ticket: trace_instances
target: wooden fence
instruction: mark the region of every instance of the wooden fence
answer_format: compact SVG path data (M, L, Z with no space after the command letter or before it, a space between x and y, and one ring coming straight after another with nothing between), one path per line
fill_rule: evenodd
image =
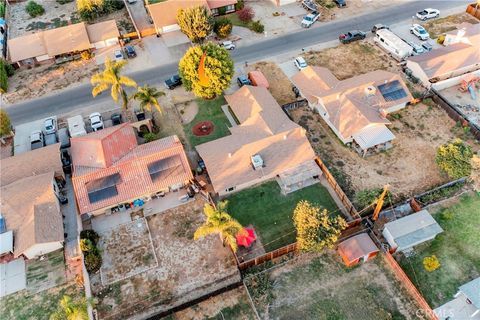
M325 176L326 180L333 189L342 203L349 214L353 219L357 219L361 218L356 209L338 184L335 179L321 159L317 156L316 161Z
M414 285L409 278L398 264L397 262L389 252L384 252L382 255L390 268L400 283L405 287L407 291L410 295L415 301L421 309L421 315L431 320L438 320L438 318L418 290Z

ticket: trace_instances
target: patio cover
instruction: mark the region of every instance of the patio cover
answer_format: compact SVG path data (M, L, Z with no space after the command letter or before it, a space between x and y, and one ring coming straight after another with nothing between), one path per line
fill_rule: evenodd
M353 138L362 149L365 150L374 146L388 142L395 138L394 134L383 124L372 124L365 127L352 135Z
M480 309L480 277L477 277L477 278L459 287L459 291L461 291L472 303L478 309Z
M338 245L338 249L340 254L345 262L349 264L363 257L379 251L379 250L370 237L367 233L362 233L346 240L342 242Z

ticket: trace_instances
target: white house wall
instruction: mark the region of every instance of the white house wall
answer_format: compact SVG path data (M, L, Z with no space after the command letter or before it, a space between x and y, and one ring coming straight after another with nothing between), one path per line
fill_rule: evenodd
M34 245L28 249L23 252L25 253L23 253L28 259L32 259L60 249L63 247L62 242L51 242L47 243L43 243Z
M461 84L463 78L464 79L467 75L471 74L476 76L480 76L480 69L476 71L472 72L458 76L452 78L437 82L431 85L432 87L438 91L446 89L451 87L457 85Z
M165 33L169 32L176 31L180 30L180 26L178 24L174 24L174 25L165 26L161 28L161 33Z

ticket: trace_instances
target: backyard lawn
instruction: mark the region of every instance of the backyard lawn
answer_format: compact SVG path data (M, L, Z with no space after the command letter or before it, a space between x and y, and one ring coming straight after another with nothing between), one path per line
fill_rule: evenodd
M480 226L480 195L462 196L459 202L449 207L430 212L445 231L437 236L433 241L415 249L416 255L409 258L401 258L400 264L412 281L419 289L431 306L435 308L451 300L460 285L480 276L480 238L479 234ZM441 265L439 269L432 272L425 271L422 262L425 256L436 255Z
M198 113L192 121L184 126L185 134L192 148L200 144L220 138L230 134L229 130L230 124L221 108L222 105L227 104L223 96L212 100L197 99L198 109ZM206 136L195 136L192 132L192 127L202 121L211 121L214 125L214 129L212 133Z
M282 195L279 187L276 181L270 181L259 186L247 189L234 194L228 198L228 212L244 226L253 225L264 247L266 252L276 249L291 243L295 242L295 233L292 218L294 209L297 203L301 200L306 200L319 205L325 208L330 212L334 212L338 215L338 208L326 188L319 184L307 187L286 196Z

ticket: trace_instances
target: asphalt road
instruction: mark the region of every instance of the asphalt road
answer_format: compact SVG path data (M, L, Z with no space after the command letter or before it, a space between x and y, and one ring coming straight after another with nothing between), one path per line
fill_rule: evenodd
M242 63L280 54L290 51L337 39L340 33L355 29L367 31L376 23L391 25L408 20L418 11L424 8L433 7L441 11L469 4L470 0L449 0L447 1L409 1L399 5L388 7L383 10L373 12L347 19L326 23L321 26L273 38L267 38L263 41L252 45L235 49L232 53L233 58L236 63ZM102 100L111 99L107 91L94 99L91 95L91 87L88 83L72 88L63 90L57 93L11 105L5 107L14 125L20 124L53 115L58 115L98 103ZM172 63L128 74L139 83L148 83L152 85L157 85L177 71L177 63Z

